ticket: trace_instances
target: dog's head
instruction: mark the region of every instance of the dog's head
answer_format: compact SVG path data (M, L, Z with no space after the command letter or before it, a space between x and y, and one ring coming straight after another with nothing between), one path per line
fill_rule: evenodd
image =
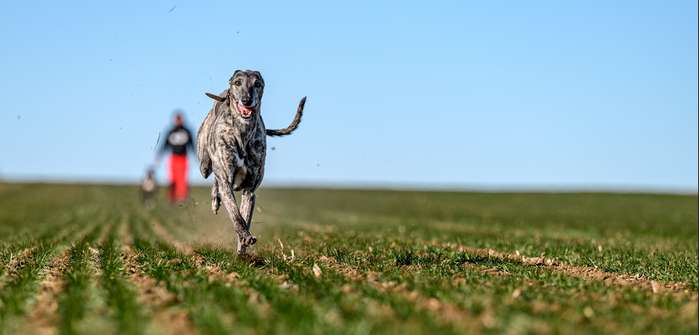
M259 71L244 70L246 71L236 70L229 81L229 89L228 93L229 105L234 112L244 119L247 119L260 112L261 101L264 89L264 81Z
M264 87L264 81L259 71L243 70L236 70L229 81L229 87L227 96L220 96L206 92L207 96L219 102L227 102L232 112L236 115L243 119L249 119L254 115L260 113L261 100L263 95Z

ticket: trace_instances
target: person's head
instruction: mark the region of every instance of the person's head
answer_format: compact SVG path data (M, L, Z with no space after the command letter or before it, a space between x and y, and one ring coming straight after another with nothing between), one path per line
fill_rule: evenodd
M181 111L177 110L176 109L174 116L174 122L176 126L182 126L184 123L184 117Z

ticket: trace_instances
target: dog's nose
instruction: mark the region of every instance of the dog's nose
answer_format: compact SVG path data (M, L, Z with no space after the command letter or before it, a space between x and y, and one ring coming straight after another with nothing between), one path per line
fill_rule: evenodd
M241 100L242 104L247 107L251 105L252 103L252 99L249 97L242 97Z

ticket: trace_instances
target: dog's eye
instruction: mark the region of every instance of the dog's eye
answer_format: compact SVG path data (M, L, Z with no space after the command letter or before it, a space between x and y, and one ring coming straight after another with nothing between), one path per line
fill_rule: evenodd
M232 83L236 86L241 86L242 83L241 80L237 80Z
M254 86L254 87L258 88L262 87L262 85L260 81L255 81Z

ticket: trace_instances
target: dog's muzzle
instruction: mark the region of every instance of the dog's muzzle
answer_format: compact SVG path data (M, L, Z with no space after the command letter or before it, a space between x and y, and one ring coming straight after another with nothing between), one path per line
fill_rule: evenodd
M246 106L244 105L240 102L236 102L236 106L238 111L243 118L249 118L254 114L255 110L255 106Z

